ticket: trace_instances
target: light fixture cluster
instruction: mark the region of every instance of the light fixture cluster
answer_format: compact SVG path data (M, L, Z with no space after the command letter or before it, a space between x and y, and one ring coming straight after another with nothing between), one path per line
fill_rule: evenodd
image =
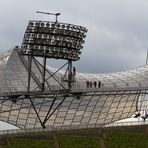
M86 37L87 29L84 27L71 24L59 23L59 22L39 21L30 21L27 27L24 37L21 50L21 53L27 55L41 56L45 56L49 58L66 59L75 61L80 59L81 50L82 50L84 42L84 38Z

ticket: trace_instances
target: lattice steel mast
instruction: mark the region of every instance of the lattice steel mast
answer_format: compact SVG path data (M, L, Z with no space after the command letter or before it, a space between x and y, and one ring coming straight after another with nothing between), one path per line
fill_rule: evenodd
M74 81L75 73L75 69L73 72L73 61L76 61L80 59L81 49L83 48L82 44L84 43L84 39L86 35L87 29L84 27L70 24L60 23L58 21L58 17L61 13L53 13L41 12L37 11L37 13L40 13L50 15L55 15L55 22L45 21L30 21L25 33L20 53L23 57L24 56L28 57L28 79L27 96L31 103L43 128L45 128L45 126L46 122L55 111L70 94L71 92L71 85ZM31 89L32 65L34 63L36 64L36 68L40 71L42 78L41 86L39 84L38 89L42 95L45 92L52 94L52 102L50 107L44 120L42 121L39 115L30 95L31 94L37 90L37 88L34 90ZM61 59L66 61L67 62L63 65L53 73L49 72L47 68L47 60L50 59ZM60 81L55 78L58 71L62 69L62 68L67 66L64 76L63 74ZM50 83L50 79L54 79L54 80L58 85L58 89L54 90L51 87ZM53 111L53 107L55 100L61 96L62 93L63 97L61 99L61 101ZM43 64L40 64L40 63L37 57L39 57L43 59ZM47 78L46 76L47 73L51 76ZM67 83L67 85L63 85L63 83ZM46 94L44 97L47 98Z

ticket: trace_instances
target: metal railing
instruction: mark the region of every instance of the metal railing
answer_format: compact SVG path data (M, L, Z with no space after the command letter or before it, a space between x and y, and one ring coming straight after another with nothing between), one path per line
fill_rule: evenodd
M102 85L100 88L92 86L93 87L88 87L84 84L78 83L76 83L72 85L71 90L72 93L81 92L87 93L88 92L111 92L132 91L140 91L142 93L146 93L144 94L148 93L147 90L148 90L148 86L141 86L129 87L122 85L120 85L117 87L108 86ZM10 87L12 88L8 88L8 91L2 92L1 88L0 91L0 97L6 96L26 94L28 92L25 90L23 91L17 90L17 87ZM46 93L44 94L46 95L47 93L52 94L53 91L58 91L65 92L62 90L64 89L60 87L62 86L56 85L51 85L51 90L46 89L42 94ZM39 91L34 91L34 93L37 93L41 91Z
M123 90L123 91L128 90L130 91L135 90L148 90L148 86L135 86L131 87L123 85L118 85L118 87L112 86L110 86L104 85L99 88L100 87L93 87L95 86L89 87L88 87L84 84L80 83L76 83L72 85L71 90L72 91L76 91L83 90L87 91L88 90L93 90L108 91ZM51 85L51 89L54 90L59 90L63 89L61 86L57 85ZM10 87L6 93L9 92L18 92L20 91L16 88L18 87ZM0 93L2 92L0 88ZM63 86L66 87L66 85ZM45 89L48 90L48 88Z
M128 121L126 122L117 122L110 124L104 126L100 124L96 125L92 124L88 125L77 125L61 126L55 126L57 127L51 126L47 126L45 129L41 128L32 128L24 129L25 130L21 129L3 130L0 130L0 135L12 135L27 134L45 132L57 132L70 130L85 129L99 128L114 127L132 126L145 125L147 125L148 123L148 121Z
M130 121L120 122L116 122L109 124L108 124L103 127L119 127L122 126L120 127L125 126L130 126L143 125L147 125L148 123L148 121L143 121L145 120L141 121L143 120L139 121Z
M47 127L43 129L44 128L30 128L26 129L22 130L24 129L20 129L4 130L0 130L0 135L6 135L21 134L26 134L33 133L48 132L53 132L57 131L55 132L61 131L72 130L79 129L94 128L94 124L93 126L89 125L70 125L68 126L55 126L57 127L51 126L47 126Z

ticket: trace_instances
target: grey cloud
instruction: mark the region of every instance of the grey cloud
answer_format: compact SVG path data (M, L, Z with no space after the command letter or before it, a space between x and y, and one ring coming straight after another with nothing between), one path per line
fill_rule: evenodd
M146 52L146 48L148 45L148 21L147 17L148 11L148 0L142 0L138 1L132 0L93 0L89 1L83 0L74 0L76 1L68 0L57 1L51 0L43 0L45 1L37 0L7 0L0 1L0 16L1 20L0 29L0 50L5 50L10 48L16 45L16 44L20 45L23 38L23 34L29 19L42 19L49 20L54 18L48 16L36 14L35 12L36 10L52 12L61 12L62 14L59 19L59 21L77 24L86 26L89 30L87 36L85 45L82 53L81 60L76 63L78 71L87 72L103 72L116 71L128 69L145 63Z

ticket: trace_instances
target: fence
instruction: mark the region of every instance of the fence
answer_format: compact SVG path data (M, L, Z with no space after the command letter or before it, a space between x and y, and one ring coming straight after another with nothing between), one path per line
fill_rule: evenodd
M17 134L15 135L23 134L27 134L31 133L33 134L43 132L53 132L64 131L71 130L86 129L99 128L114 127L130 126L145 125L147 125L148 123L148 121L128 121L126 122L116 122L112 124L104 125L106 126L98 125L87 125L71 126L61 126L57 127L59 126L55 127L54 126L50 127L46 127L45 129L41 128L23 129L25 130L21 129L20 129L4 130L0 130L0 135L12 135Z

